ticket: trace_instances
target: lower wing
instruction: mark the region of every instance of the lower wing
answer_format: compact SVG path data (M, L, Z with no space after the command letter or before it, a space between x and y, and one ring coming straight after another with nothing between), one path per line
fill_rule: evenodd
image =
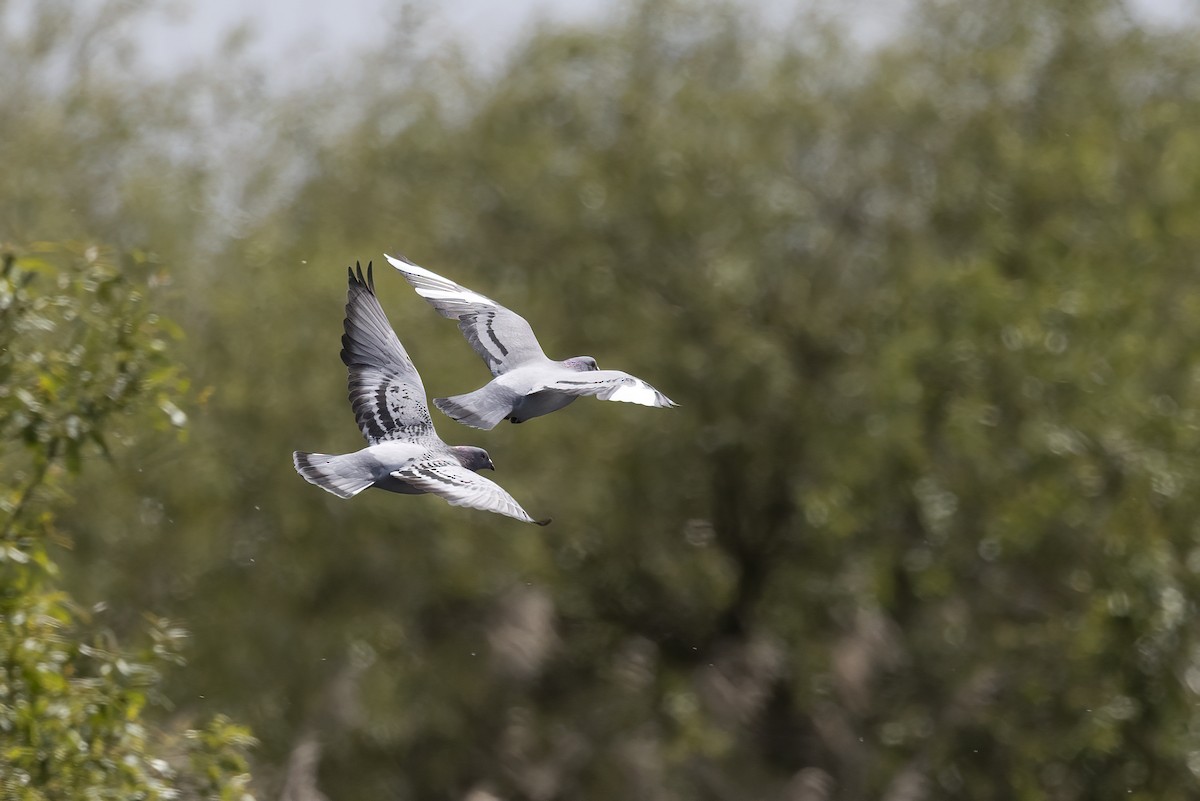
M576 373L534 387L533 392L551 390L570 395L592 395L604 400L634 403L646 406L667 408L678 406L672 400L646 382L624 372L612 370L598 370L586 372Z
M444 498L450 504L502 514L524 522L547 525L551 520L538 521L531 517L508 492L495 483L469 470L451 459L438 459L433 461L419 462L390 474L417 488Z

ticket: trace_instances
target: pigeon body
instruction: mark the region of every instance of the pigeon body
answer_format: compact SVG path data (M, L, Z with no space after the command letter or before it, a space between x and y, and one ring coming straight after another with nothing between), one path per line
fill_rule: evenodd
M487 431L506 419L517 424L558 410L584 395L657 407L673 407L677 405L645 381L618 370L600 370L594 358L582 355L557 362L546 357L527 320L492 300L402 258L384 256L441 315L458 321L460 330L494 375L492 381L474 392L433 400L439 410L461 423Z
M427 407L424 386L415 367L387 320L374 293L372 268L369 263L365 281L361 269L349 271L349 287L341 357L348 368L349 400L368 446L354 453L335 455L294 451L294 466L304 479L342 498L350 498L371 487L403 494L434 493L455 505L494 512L543 526L550 522L534 520L504 489L473 471L495 468L486 450L470 446L448 446L436 433Z

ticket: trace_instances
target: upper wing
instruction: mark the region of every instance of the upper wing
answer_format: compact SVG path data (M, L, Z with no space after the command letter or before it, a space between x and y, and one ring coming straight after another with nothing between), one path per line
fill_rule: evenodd
M532 518L508 492L493 482L471 471L452 459L439 458L418 463L391 474L417 488L440 496L451 504L498 513L526 522L547 525L551 520L538 521Z
M490 299L401 258L395 258L385 254L385 257L436 310L445 317L457 320L461 331L478 354L485 362L493 375L497 376L524 362L546 358L531 328L525 319Z
M425 391L420 377L409 356L393 331L374 293L372 267L369 262L366 281L359 265L357 271L349 270L349 285L341 357L349 369L349 398L361 431L369 444L392 440L412 440L434 435L433 424L427 407Z
M628 402L655 407L675 407L677 404L643 380L623 372L614 370L596 370L583 372L573 372L553 380L544 382L531 389L530 393L551 390L570 395L594 395L604 400Z

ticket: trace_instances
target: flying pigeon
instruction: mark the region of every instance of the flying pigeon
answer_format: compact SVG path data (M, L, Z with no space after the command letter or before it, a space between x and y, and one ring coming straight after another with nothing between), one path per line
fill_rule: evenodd
M550 360L542 350L527 320L496 302L406 260L384 254L386 258L442 316L457 320L461 331L492 372L494 379L474 392L433 400L436 407L455 421L488 431L506 419L516 424L563 408L581 396L594 395L604 400L627 402L656 407L673 407L677 405L645 381L621 371L599 369L593 356L577 356L561 361Z
M472 471L495 468L487 452L479 447L446 445L436 433L427 407L425 390L417 370L387 320L374 291L372 267L369 263L365 282L361 268L349 271L349 286L341 358L348 368L349 400L368 446L354 453L335 455L295 451L293 457L295 468L304 479L342 498L350 498L370 487L405 494L434 493L454 505L499 513L526 522L547 525L550 521L534 520L502 487Z

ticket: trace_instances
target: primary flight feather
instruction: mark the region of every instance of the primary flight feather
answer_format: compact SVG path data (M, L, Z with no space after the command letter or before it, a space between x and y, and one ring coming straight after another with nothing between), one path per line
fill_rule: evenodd
M356 420L369 446L354 453L335 455L295 451L293 457L295 469L308 481L342 498L349 498L370 487L405 494L435 493L451 504L503 514L521 521L545 525L551 521L536 521L501 487L473 471L495 468L485 449L468 446L449 446L437 435L430 417L421 377L387 320L374 292L372 267L369 262L365 281L361 268L349 270L349 286L341 358L348 368L349 398Z
M592 395L603 399L659 407L673 407L677 404L643 380L617 370L600 370L594 357L579 356L560 361L550 360L542 350L527 320L487 297L410 262L384 254L387 259L441 315L458 321L460 330L491 371L494 378L479 391L433 400L438 409L459 422L481 429L491 429L506 419L516 424L561 409L581 396Z

